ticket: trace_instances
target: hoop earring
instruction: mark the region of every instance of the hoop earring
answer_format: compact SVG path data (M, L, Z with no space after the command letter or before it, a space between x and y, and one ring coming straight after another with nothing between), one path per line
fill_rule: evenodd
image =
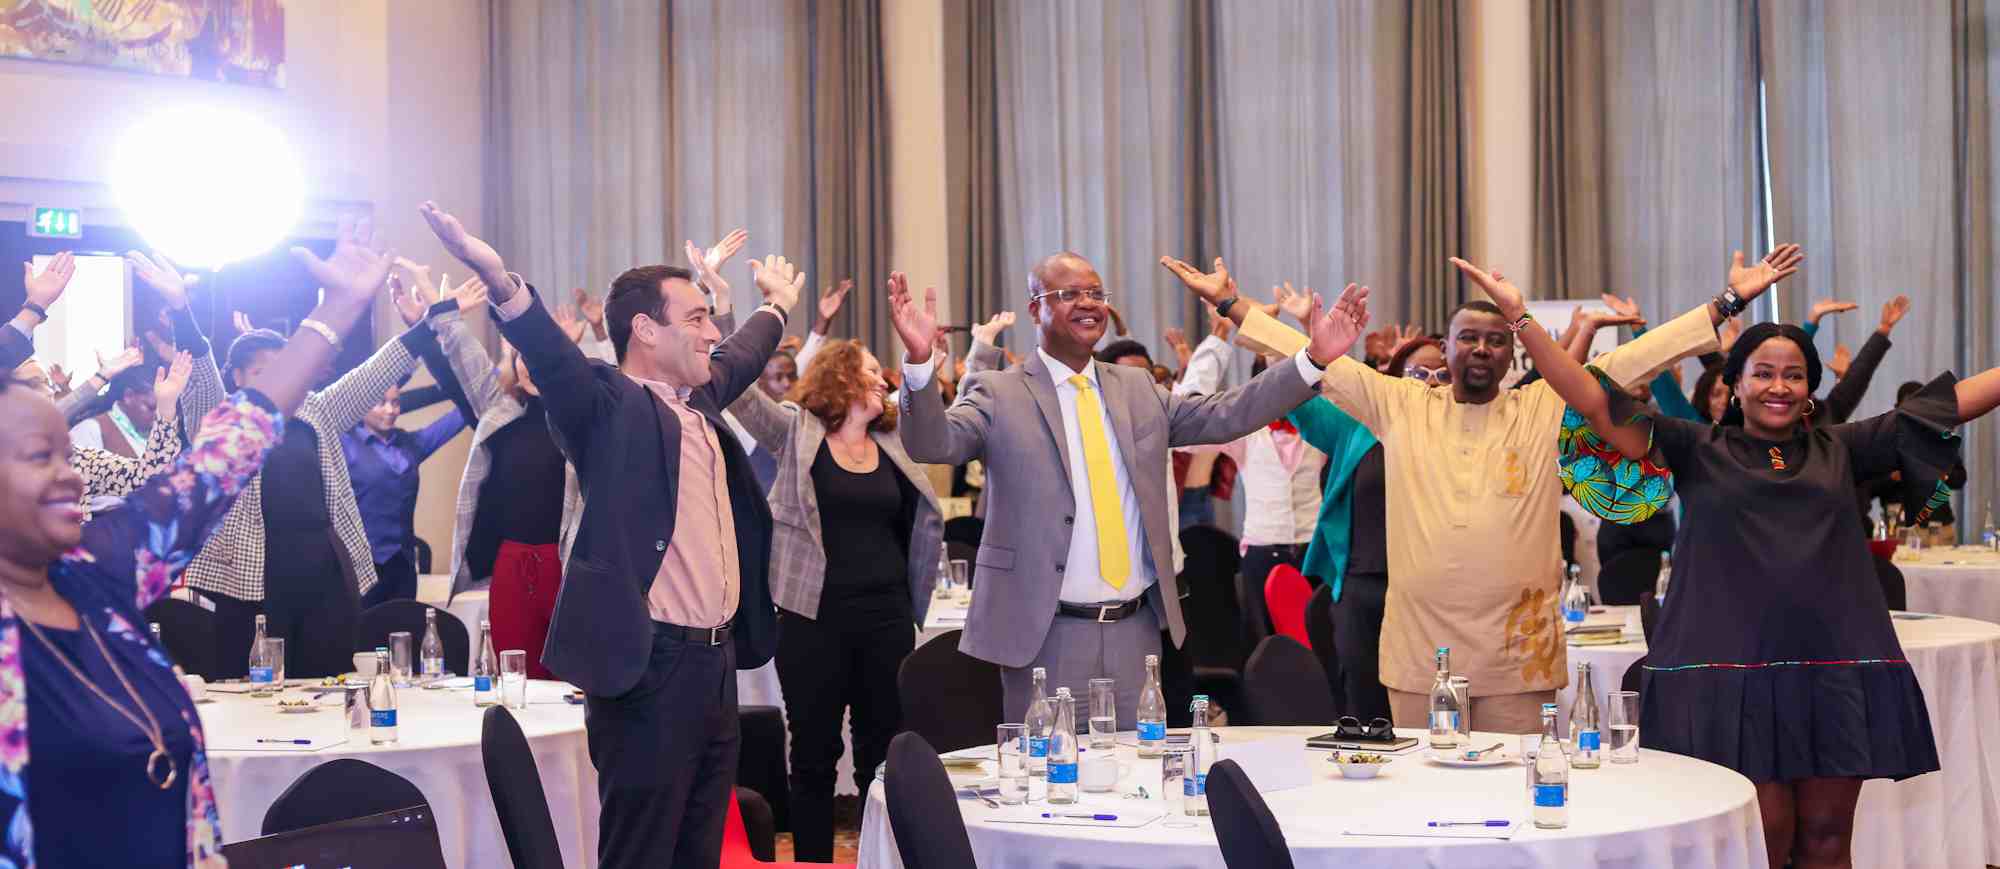
M1732 394L1729 398L1727 405L1733 408L1740 408L1740 402L1738 397Z
M1815 399L1809 398L1804 409L1804 416L1810 417L1815 413L1818 408Z

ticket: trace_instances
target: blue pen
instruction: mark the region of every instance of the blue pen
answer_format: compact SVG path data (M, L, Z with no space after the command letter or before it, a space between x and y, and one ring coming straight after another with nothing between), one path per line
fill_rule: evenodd
M259 743L286 744L299 745L310 745L313 741L309 739L291 738L259 738L255 741Z
M1514 822L1507 820L1495 819L1480 821L1428 821L1428 827L1449 827L1468 826L1501 827L1511 826Z
M1114 814L1066 813L1045 813L1040 814L1044 818L1053 818L1076 819L1103 821L1113 821L1118 820L1118 816Z

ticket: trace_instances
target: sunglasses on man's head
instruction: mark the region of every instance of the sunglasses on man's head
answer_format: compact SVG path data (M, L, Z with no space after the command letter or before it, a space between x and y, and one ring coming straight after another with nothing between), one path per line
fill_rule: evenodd
M1424 381L1436 385L1448 385L1453 381L1448 367L1429 368L1421 366L1408 366L1405 371L1404 376L1410 379Z

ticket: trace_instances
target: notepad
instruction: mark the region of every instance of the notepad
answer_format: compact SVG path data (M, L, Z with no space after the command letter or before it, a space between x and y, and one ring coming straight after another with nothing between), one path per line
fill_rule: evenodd
M1512 838L1521 826L1518 820L1505 827L1471 826L1431 827L1428 823L1435 818L1386 818L1364 819L1349 823L1343 834L1350 836L1381 837L1404 837L1508 840Z

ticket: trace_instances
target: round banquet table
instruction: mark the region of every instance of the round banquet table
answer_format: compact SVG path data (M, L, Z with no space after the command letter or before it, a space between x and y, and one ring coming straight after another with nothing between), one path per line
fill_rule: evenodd
M1375 780L1344 780L1321 752L1299 749L1312 779L1306 786L1263 793L1283 832L1298 867L1412 866L1501 868L1669 866L1726 869L1765 867L1764 843L1751 782L1732 771L1694 759L1643 751L1640 763L1571 772L1571 822L1565 830L1538 830L1528 822L1525 770L1517 762L1484 769L1449 768L1424 761L1419 750L1401 755ZM999 869L1135 869L1226 868L1209 818L1163 818L1134 829L1116 829L993 822L998 811L964 795L958 802L979 865ZM1347 825L1363 817L1427 818L1510 818L1524 821L1511 840L1412 838L1345 835ZM864 813L857 865L866 869L897 869L902 866L887 819L884 787L871 788ZM1138 760L1131 747L1119 749L1130 769L1112 794L1086 794L1082 807L1110 812L1142 802L1119 796L1141 784L1158 793L1159 762ZM1243 728L1220 728L1224 742L1287 736L1299 741L1326 728ZM1475 734L1475 745L1504 740L1513 754L1518 737ZM977 782L982 775L953 775L955 786ZM1040 801L1044 787L1038 778L1031 787L1031 800Z
M1893 612L1895 629L1925 695L1942 770L1901 782L1878 780L1865 783L1857 807L1853 846L1854 865L1876 867L1982 866L2000 864L2000 625L1958 617ZM1591 662L1600 706L1628 667L1647 651L1643 639L1609 645L1568 647L1571 682L1578 662ZM1574 697L1573 683L1561 690L1559 702L1566 718ZM1632 607L1610 607L1614 619Z
M1958 616L2000 623L2000 556L1978 547L1960 547L1952 549L1930 549L1916 555L1915 561L1907 551L1900 551L1894 562L1905 578L1908 607L1913 611Z
M221 692L243 688L237 683L212 686L199 710L208 748L208 763L226 842L257 838L267 808L292 782L311 768L338 757L355 757L403 776L423 791L436 819L447 866L473 868L511 865L485 776L480 747L483 708L473 705L470 689L398 690L399 741L392 745L372 746L365 732L356 732L346 742L303 751L242 750L228 746L253 746L257 737L335 739L347 736L341 693L321 697L319 711L307 714L280 714L273 699ZM528 708L514 711L534 755L566 866L588 867L596 863L599 806L595 771L589 759L583 729L583 707L562 702L567 683L531 681ZM285 693L288 700L311 696L295 685Z

